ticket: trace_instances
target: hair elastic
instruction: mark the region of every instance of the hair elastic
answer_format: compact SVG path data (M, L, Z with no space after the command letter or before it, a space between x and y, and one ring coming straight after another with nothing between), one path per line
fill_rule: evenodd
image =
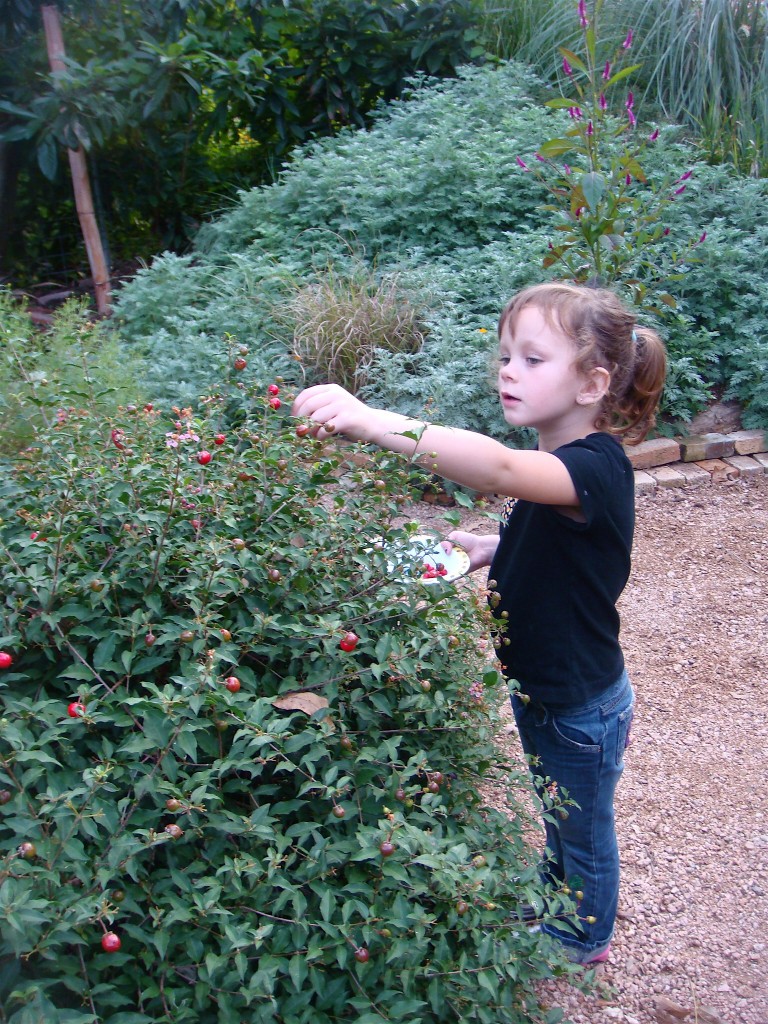
M638 339L636 329L635 331L634 327L631 333L631 339L633 343L636 343Z

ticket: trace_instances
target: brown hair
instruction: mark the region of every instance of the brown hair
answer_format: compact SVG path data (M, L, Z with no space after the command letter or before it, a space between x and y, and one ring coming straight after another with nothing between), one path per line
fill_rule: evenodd
M666 374L666 351L658 332L634 323L634 314L627 309L615 293L609 290L564 282L551 282L527 287L507 304L500 317L498 328L499 336L506 325L514 333L517 318L524 307L535 306L551 326L560 330L572 340L577 349L576 369L583 374L596 367L604 367L610 374L609 389L602 401L595 427L621 436L629 443L639 443L654 425Z

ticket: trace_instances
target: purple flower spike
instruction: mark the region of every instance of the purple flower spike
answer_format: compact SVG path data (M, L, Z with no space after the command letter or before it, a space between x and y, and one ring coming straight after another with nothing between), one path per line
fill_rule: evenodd
M682 175L678 178L676 183L682 182L688 180L692 175L693 171L689 170Z
M657 127L651 134L648 138L649 143L657 140L659 136L659 130Z
M571 169L570 165L566 164L565 163L563 168L566 175L570 175L571 173Z
M623 49L627 50L632 47L633 39L633 31L634 30L630 29L622 45Z
M686 189L687 185L682 185L682 186L678 188L674 191L674 195L678 195L683 193Z
M630 127L635 129L637 121L635 116L632 110L628 110L628 115Z
M698 245L699 244L703 243L706 239L707 235L707 233L705 230L701 235L698 241Z
M599 97L599 105L601 110L605 111L607 108L607 101L605 96L602 92Z
M587 16L586 9L586 0L579 0L578 9L579 18L581 27L584 28L588 27L589 23Z
M584 116L581 110L578 106L573 106L568 109L569 116L573 119L580 119Z
M586 135L591 137L594 133L594 129L592 120L589 120L586 129Z
M518 156L516 158L518 164L522 169L526 171L529 169L524 161Z
M626 102L626 109L631 111L633 107L634 101L634 97L633 92L629 91Z
M541 156L540 153L536 152L535 155L535 159L540 162L546 162L544 157Z
M665 227L663 231L663 235L667 237L670 233L670 229L669 227Z
M606 61L602 76L604 81L608 81L611 75L611 65L610 61Z
M573 70L567 59L563 57L562 67L565 74L569 77L573 75Z
M632 178L631 174L627 173L625 179L625 183L628 187L632 182Z

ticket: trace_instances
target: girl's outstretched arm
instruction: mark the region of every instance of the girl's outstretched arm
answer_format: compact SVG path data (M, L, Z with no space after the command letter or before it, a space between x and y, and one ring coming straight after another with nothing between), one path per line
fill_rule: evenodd
M562 461L548 452L514 450L482 434L460 429L429 424L400 414L367 406L337 384L324 384L308 388L298 395L293 406L293 415L315 421L314 435L322 439L341 433L349 438L413 456L425 468L445 478L483 494L501 494L557 506L577 506L579 502L570 476Z

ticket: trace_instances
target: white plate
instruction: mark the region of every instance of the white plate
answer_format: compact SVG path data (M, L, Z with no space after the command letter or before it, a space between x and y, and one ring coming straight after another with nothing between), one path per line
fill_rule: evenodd
M450 554L445 551L438 536L423 534L414 536L408 543L395 549L391 547L387 549L388 570L391 574L426 584L431 584L441 579L446 582L453 582L468 572L470 563L469 554L461 547L454 543Z

